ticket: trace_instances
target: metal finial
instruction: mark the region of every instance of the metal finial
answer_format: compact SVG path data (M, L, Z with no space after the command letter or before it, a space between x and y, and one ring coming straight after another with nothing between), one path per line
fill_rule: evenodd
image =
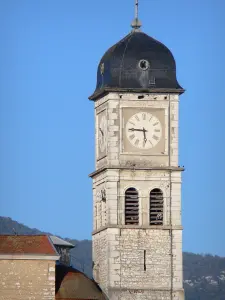
M135 0L135 19L138 19L138 8L139 4L138 0Z
M132 23L131 26L133 29L133 31L140 31L140 28L142 25L138 18L138 14L139 10L138 11L139 1L137 0L135 0L135 18Z

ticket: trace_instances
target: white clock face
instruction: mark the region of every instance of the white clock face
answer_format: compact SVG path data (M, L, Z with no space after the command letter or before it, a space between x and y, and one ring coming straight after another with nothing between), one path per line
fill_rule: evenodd
M99 147L101 152L104 152L106 148L106 138L107 130L106 117L104 114L100 120L99 127Z
M127 122L126 127L126 134L127 138L132 145L137 148L142 149L149 149L155 147L159 142L162 136L162 126L160 122L157 117L145 111L134 114Z

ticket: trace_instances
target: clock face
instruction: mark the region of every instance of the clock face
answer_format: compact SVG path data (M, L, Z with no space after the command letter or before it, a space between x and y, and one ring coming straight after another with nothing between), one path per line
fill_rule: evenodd
M99 147L101 152L104 152L106 148L106 138L107 130L106 117L107 116L103 115L100 120L99 125L99 129L98 127L99 133Z
M145 111L134 114L127 122L126 127L126 134L127 138L132 145L137 148L142 149L149 149L155 147L159 142L162 136L162 126L160 122L157 117Z

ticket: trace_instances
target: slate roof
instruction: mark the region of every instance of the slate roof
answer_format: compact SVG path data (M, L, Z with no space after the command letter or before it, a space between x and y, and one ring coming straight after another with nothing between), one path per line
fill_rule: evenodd
M95 92L89 99L94 100L104 93L111 91L125 92L129 91L134 92L152 92L156 91L173 92L181 93L185 91L183 89L179 84L176 77L176 66L174 58L170 50L160 42L142 32L133 31L126 36L106 52L99 63L97 74L97 83ZM148 61L149 67L145 70L139 67L142 60Z
M90 279L84 274L74 268L61 265L56 265L56 291L55 300L90 300L94 299L99 300L105 300L107 299L103 292L102 292L100 288L95 281Z
M44 255L58 255L58 254L48 236L44 235L0 235L0 254L23 254Z
M63 239L60 238L56 236L51 236L53 235L49 236L53 244L59 246L63 246L71 248L72 248L76 247L72 244L68 242Z

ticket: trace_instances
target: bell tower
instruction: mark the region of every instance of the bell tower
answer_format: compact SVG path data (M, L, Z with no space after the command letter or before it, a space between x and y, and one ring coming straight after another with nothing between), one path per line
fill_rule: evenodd
M183 300L182 239L181 208L181 173L184 169L178 166L178 157L179 97L184 91L177 81L175 61L169 49L161 43L141 31L137 16L132 24L133 29L130 33L105 53L98 66L96 90L89 99L94 101L95 111L95 163L96 169L90 176L93 180L93 270L94 278L99 284L110 300L128 300L132 299L149 300Z

